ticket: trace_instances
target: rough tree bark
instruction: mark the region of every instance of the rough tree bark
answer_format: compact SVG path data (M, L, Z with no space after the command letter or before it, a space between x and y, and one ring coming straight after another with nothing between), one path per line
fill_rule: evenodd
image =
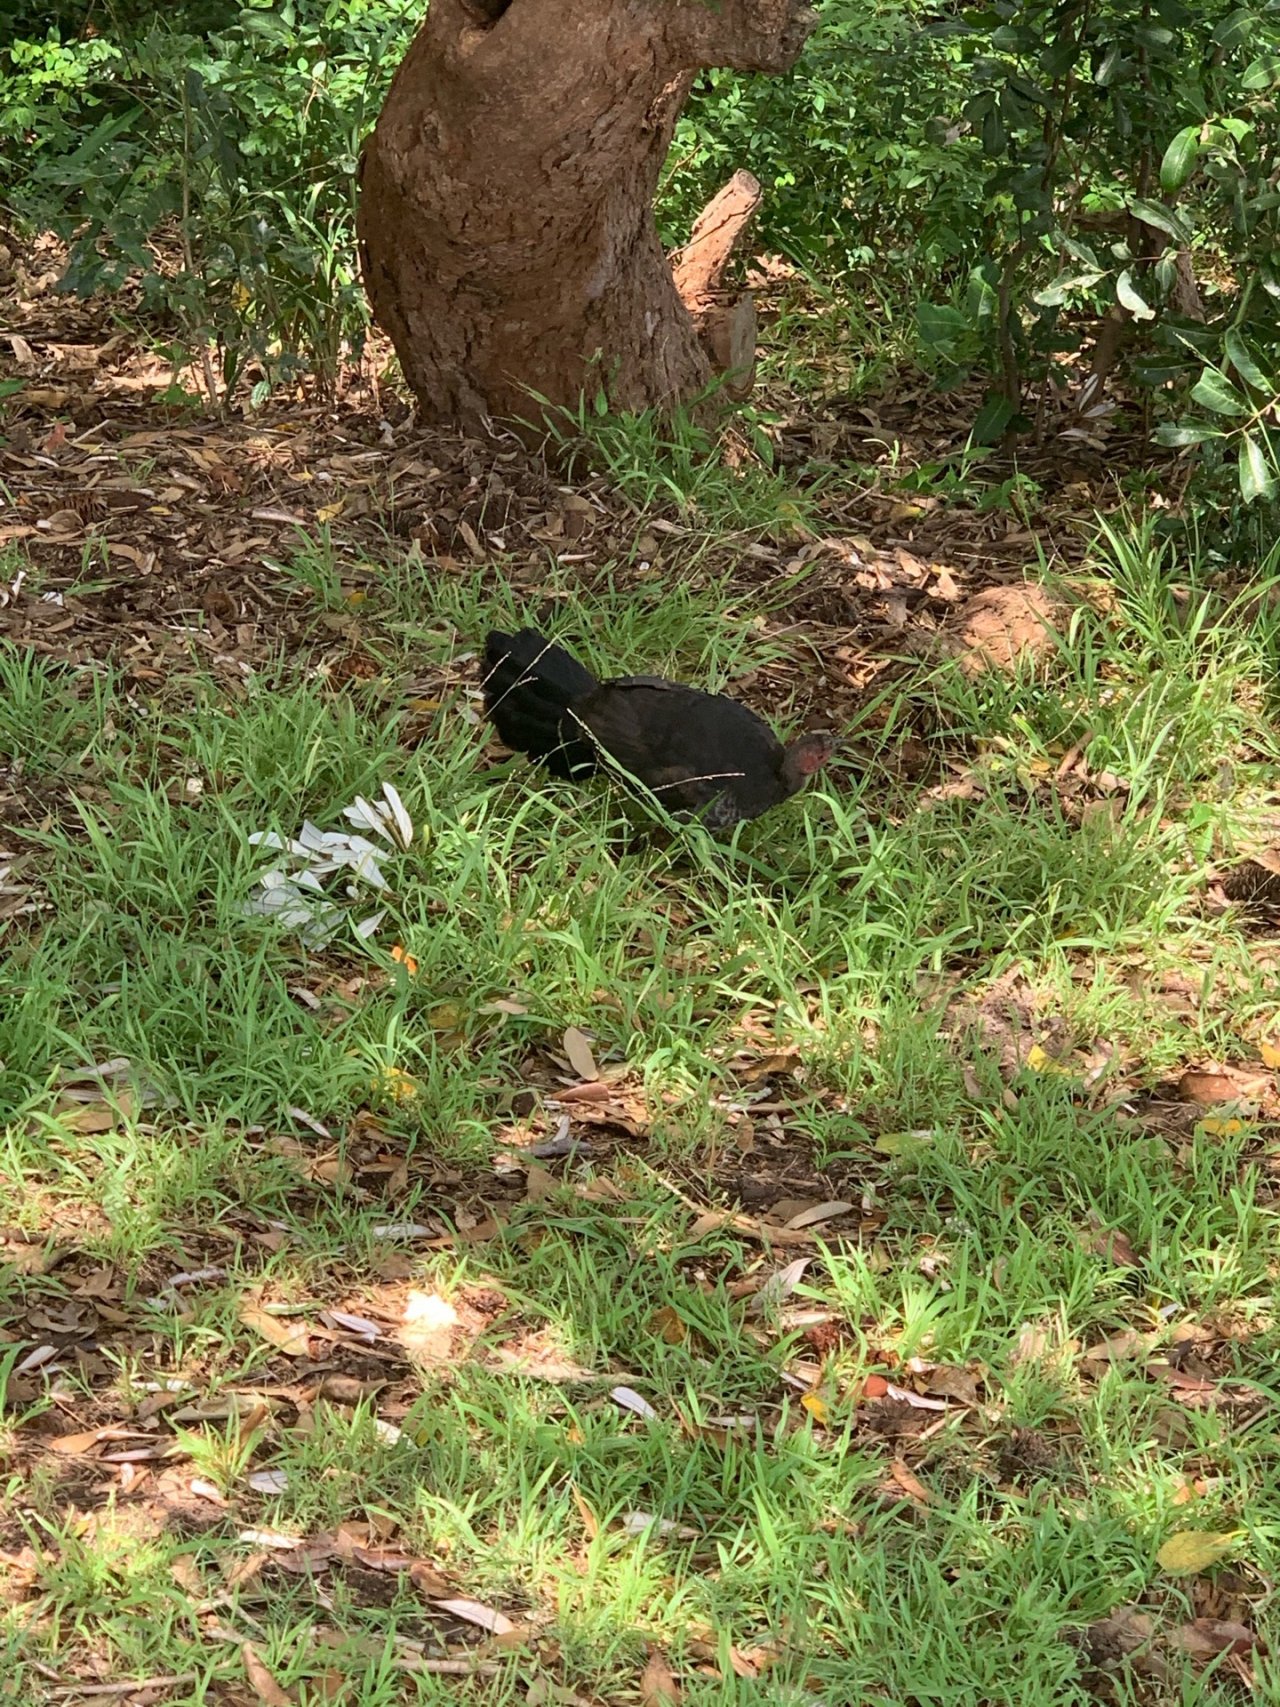
M759 187L743 173L708 207L681 258L683 298L653 223L653 198L673 131L696 71L713 66L779 73L793 64L813 23L804 0L431 0L427 18L402 63L363 156L359 232L364 278L375 317L391 338L424 418L476 427L537 414L531 391L568 407L603 385L615 407L634 409L690 397L716 369L735 368L730 382L741 391L754 357L754 313L720 288L729 248L759 199Z

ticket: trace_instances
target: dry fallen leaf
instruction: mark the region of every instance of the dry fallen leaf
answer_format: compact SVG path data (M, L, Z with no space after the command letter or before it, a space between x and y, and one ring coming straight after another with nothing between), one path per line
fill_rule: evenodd
M669 1665L660 1650L651 1647L640 1684L641 1707L672 1707L681 1700L681 1693Z
M649 1330L654 1336L671 1345L682 1344L688 1337L688 1326L673 1306L667 1305L657 1310L649 1320Z
M570 1491L576 1507L583 1522L584 1529L589 1540L594 1540L599 1533L600 1525L596 1516L578 1489L576 1485L571 1483Z
M1153 1346L1158 1336L1152 1333L1142 1333L1132 1330L1126 1330L1088 1348L1081 1353L1082 1362L1115 1362L1143 1355Z
M467 1598L433 1599L432 1604L460 1619L490 1631L495 1636L509 1635L518 1627L501 1612L477 1601Z
M54 1438L45 1443L49 1450L67 1456L79 1456L96 1446L108 1431L92 1430Z
M1028 1070L1046 1075L1075 1076L1071 1067L1049 1055L1041 1045L1035 1043L1028 1052L1024 1064Z
M564 1051L575 1073L584 1081L595 1081L600 1077L589 1041L583 1032L575 1027L569 1027L565 1032L563 1038Z
M933 1497L930 1491L901 1459L895 1459L890 1466L890 1475L899 1488L911 1499L921 1505L931 1504Z
M1133 1267L1139 1265L1139 1259L1127 1235L1119 1229L1099 1229L1093 1236L1089 1247L1092 1252L1117 1267Z
M1170 1631L1166 1639L1169 1643L1185 1652L1194 1660L1207 1661L1223 1653L1248 1654L1257 1644L1257 1635L1247 1627L1232 1621L1201 1617Z
M553 1196L560 1186L554 1174L537 1163L531 1161L526 1164L526 1200L532 1203L543 1202Z
M744 1083L750 1084L772 1076L793 1074L800 1063L801 1058L797 1050L786 1050L765 1055L751 1062L740 1070L738 1077Z
M1181 1099L1206 1107L1237 1101L1249 1106L1265 1100L1273 1090L1269 1074L1235 1069L1228 1069L1218 1072L1191 1070L1183 1073L1177 1085Z
M1197 1125L1206 1135L1230 1137L1238 1135L1245 1130L1246 1122L1240 1117L1229 1117L1205 1115Z
M251 1643L245 1642L241 1648L241 1656L247 1679L263 1707L294 1707L295 1699L294 1695L282 1688L262 1661Z
M886 1382L885 1389L885 1396L894 1401L905 1404L912 1408L936 1411L946 1411L948 1402L944 1399L933 1398L910 1389Z
M1089 1648L1094 1660L1109 1667L1121 1658L1139 1674L1163 1680L1170 1676L1171 1668L1158 1651L1153 1638L1154 1628L1151 1618L1133 1605L1118 1607L1113 1613L1089 1626L1085 1633Z
M628 1386L619 1386L610 1391L610 1397L620 1406L649 1421L658 1421L658 1412L641 1396Z
M305 1357L309 1350L309 1332L305 1323L294 1322L270 1314L256 1302L247 1299L241 1306L239 1313L240 1321L289 1357Z
M1030 1361L1039 1361L1044 1355L1048 1347L1049 1334L1043 1326L1029 1322L1021 1325L1018 1337L1008 1359L1011 1368L1023 1362Z
M0 1238L0 1270L10 1268L22 1274L36 1275L45 1273L51 1262L56 1260L56 1250L43 1243L30 1242L20 1237Z
M122 1089L108 1102L98 1100L86 1103L70 1097L61 1098L54 1111L55 1116L64 1128L81 1135L100 1135L111 1131L133 1118L134 1100L131 1091Z
M414 1560L409 1567L409 1577L414 1586L427 1598L438 1599L448 1596L451 1586L447 1581L433 1566L422 1560Z
M794 1215L786 1222L786 1226L794 1230L804 1228L849 1212L855 1206L850 1203L841 1201L827 1201L805 1209Z

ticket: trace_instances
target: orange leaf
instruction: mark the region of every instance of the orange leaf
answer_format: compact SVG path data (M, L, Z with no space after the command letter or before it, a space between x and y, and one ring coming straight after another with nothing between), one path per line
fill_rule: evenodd
M930 1491L915 1475L902 1459L895 1459L890 1467L890 1474L895 1482L911 1500L923 1505L931 1503L933 1497Z
M570 1490L575 1504L582 1519L584 1528L589 1540L594 1540L599 1533L599 1521L576 1486L571 1483Z
M93 1430L61 1436L47 1441L44 1444L51 1450L62 1455L75 1456L81 1455L97 1444L101 1438L100 1431Z

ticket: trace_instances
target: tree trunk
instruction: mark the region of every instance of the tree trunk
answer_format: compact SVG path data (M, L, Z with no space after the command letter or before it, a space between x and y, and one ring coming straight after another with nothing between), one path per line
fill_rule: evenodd
M535 418L541 412L534 394L568 408L603 389L614 407L632 409L670 403L699 391L723 356L749 371L743 345L749 335L754 358L753 316L718 292L728 249L699 270L704 299L686 307L656 233L652 202L674 127L697 69L715 66L780 73L794 63L812 24L803 0L431 0L427 18L402 63L363 156L359 232L364 278L375 317L391 338L423 418L485 428L496 418ZM742 173L728 217L738 235L760 192ZM696 236L682 256L697 256Z
M724 289L723 279L735 247L762 199L759 182L748 172L740 169L726 186L707 205L694 224L688 244L671 257L671 268L677 294L689 313L714 370L724 376L726 393L739 401L749 395L754 379L756 348L756 318L754 300L749 292L734 293Z

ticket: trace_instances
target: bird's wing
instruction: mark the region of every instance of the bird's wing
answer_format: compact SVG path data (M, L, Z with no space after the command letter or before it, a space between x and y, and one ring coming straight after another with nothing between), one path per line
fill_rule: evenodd
M580 715L584 727L610 759L651 789L669 810L699 810L726 792L741 800L754 796L758 787L773 787L782 750L766 724L738 702L661 681L626 678L608 683L571 710L569 716Z

